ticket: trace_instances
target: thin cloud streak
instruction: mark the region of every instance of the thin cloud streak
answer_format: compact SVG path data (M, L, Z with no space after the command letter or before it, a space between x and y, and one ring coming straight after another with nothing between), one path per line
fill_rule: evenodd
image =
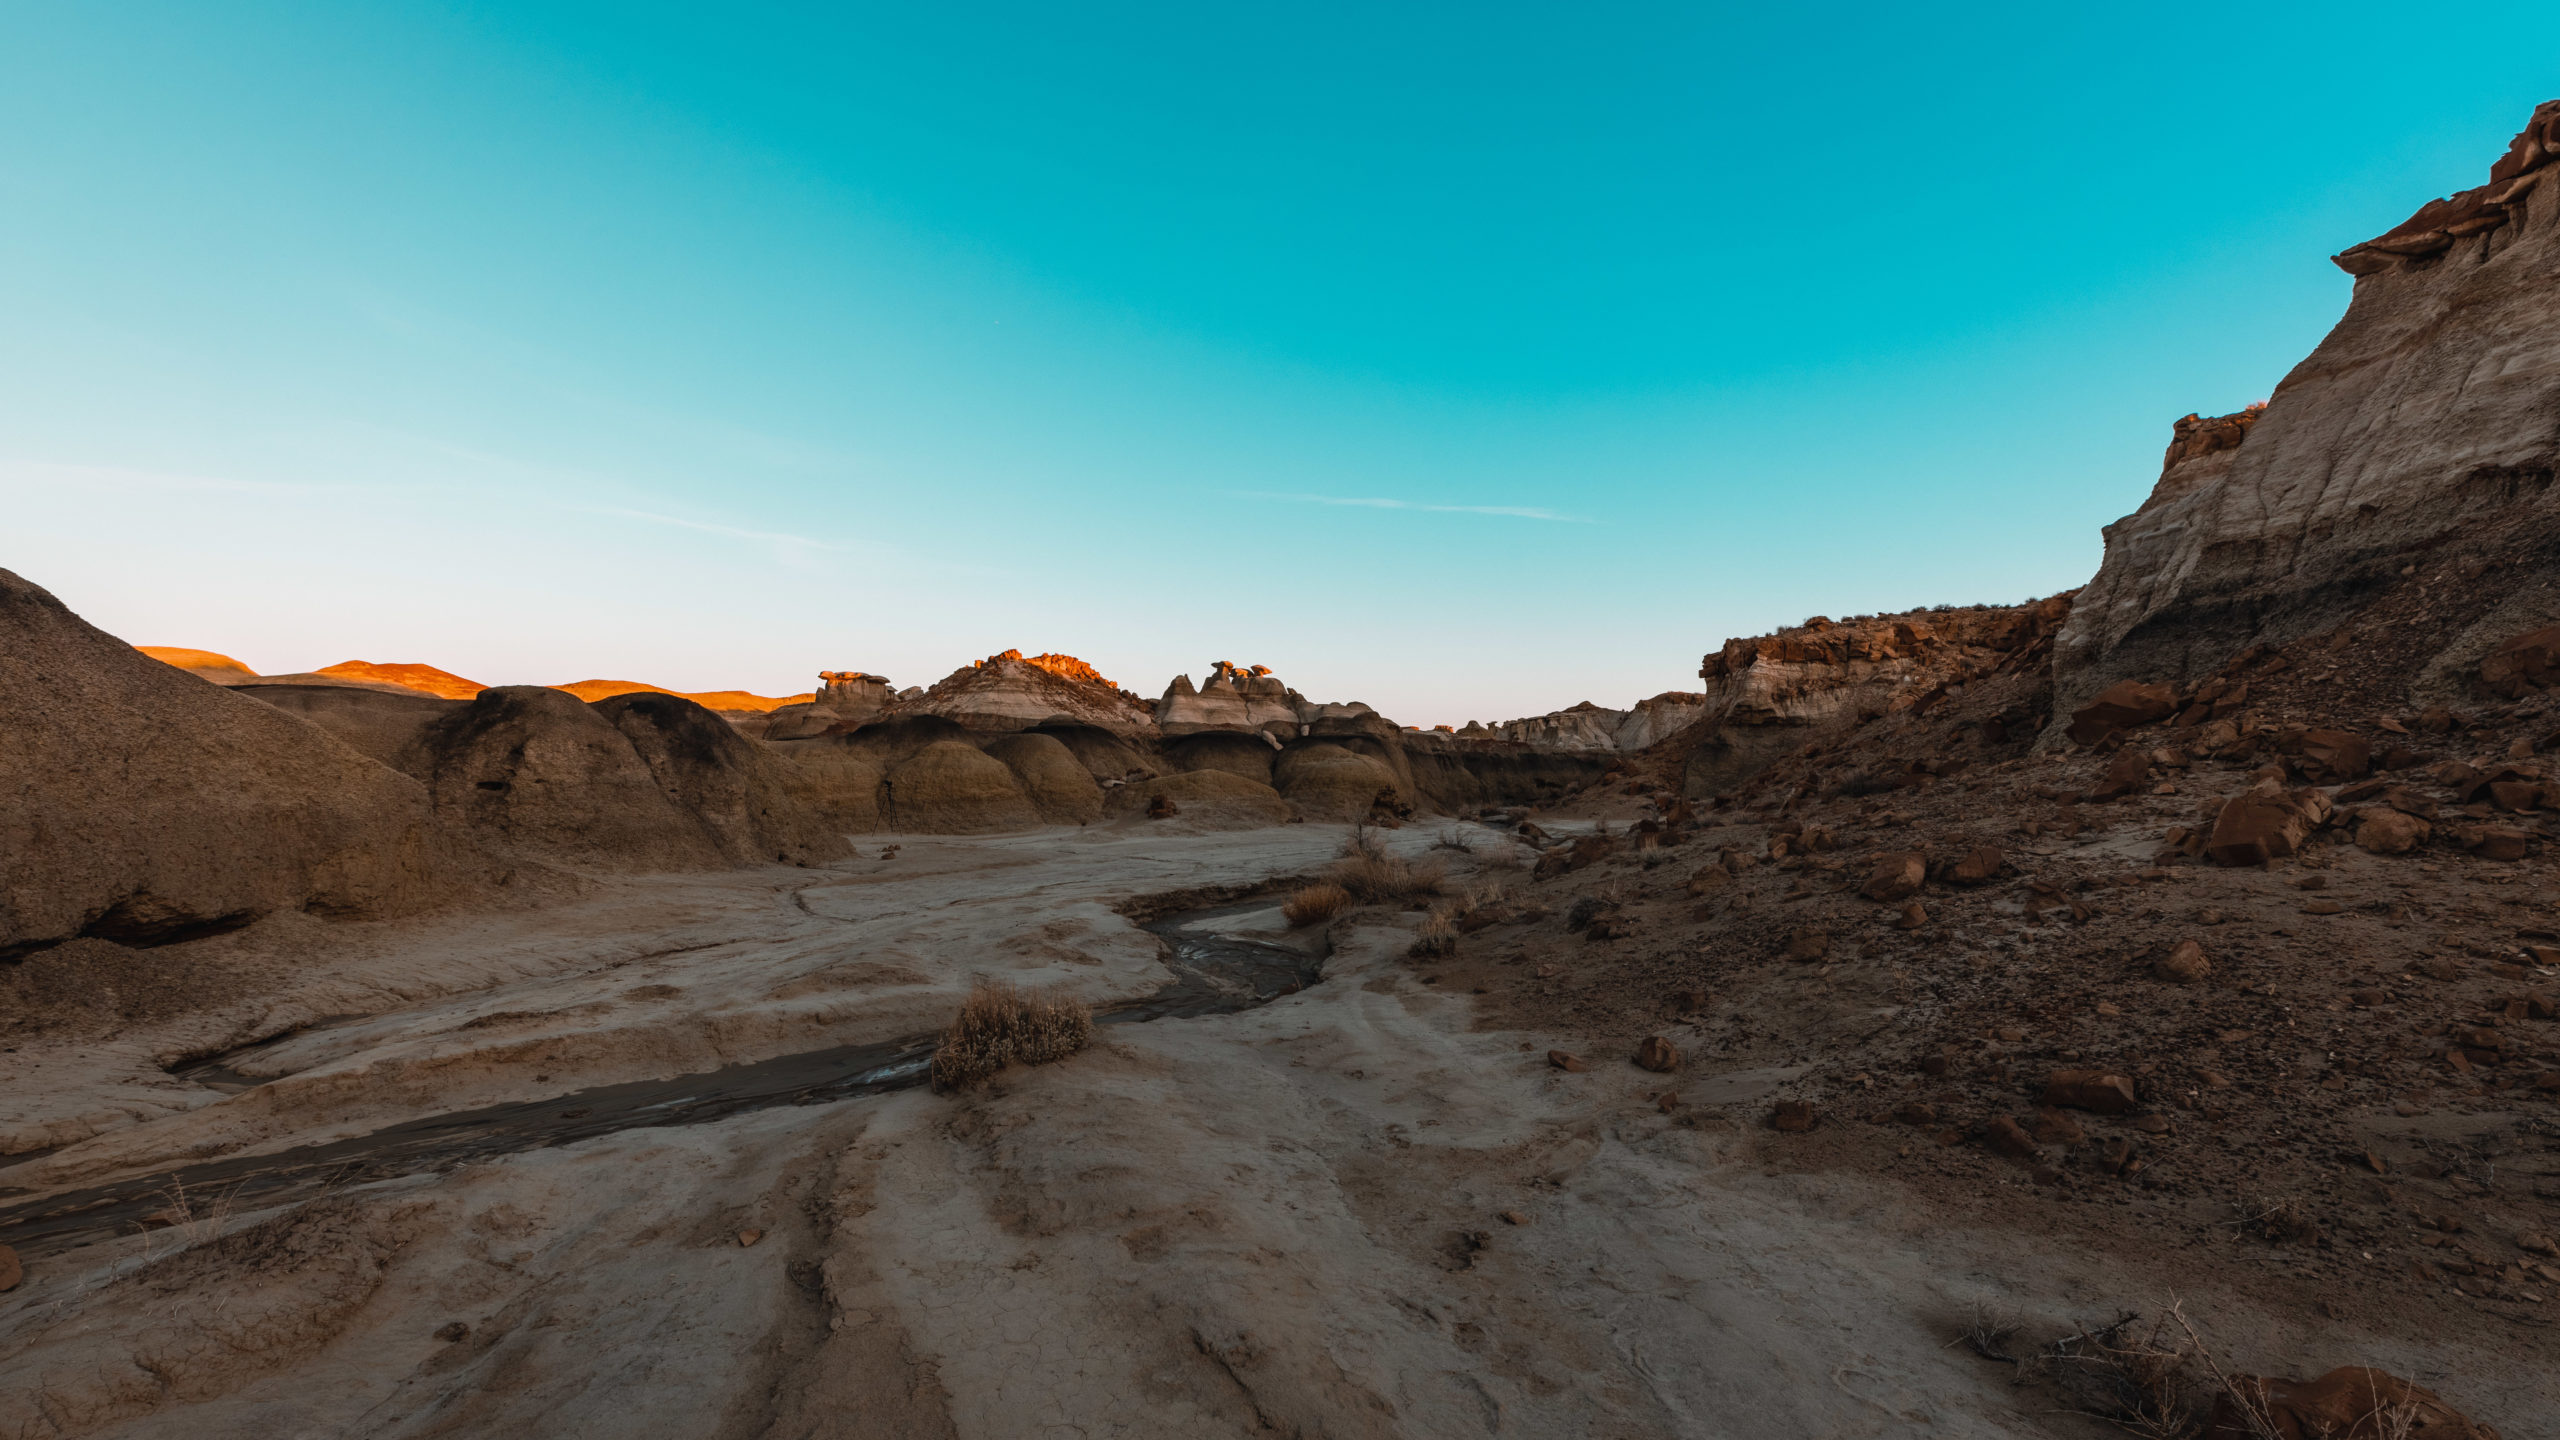
M1419 503L1387 498L1359 497L1339 497L1294 493L1246 491L1237 493L1243 497L1299 503L1417 512L1471 514L1528 519L1557 523L1598 524L1590 518L1566 515L1540 507L1456 505Z

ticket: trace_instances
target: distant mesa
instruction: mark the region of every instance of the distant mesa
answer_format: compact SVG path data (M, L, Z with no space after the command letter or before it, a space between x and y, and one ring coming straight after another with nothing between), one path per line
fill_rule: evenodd
M626 694L647 693L675 695L715 711L763 714L787 706L806 704L818 698L814 692L782 697L764 696L738 690L707 692L679 692L641 682L590 679L554 687L590 703Z
M198 674L221 684L227 677L254 678L256 673L237 659L211 651L182 647L156 646L135 646L143 654L169 665Z
M351 660L322 668L313 674L344 680L392 684L444 698L466 700L474 698L487 686L430 665L419 663L380 663Z

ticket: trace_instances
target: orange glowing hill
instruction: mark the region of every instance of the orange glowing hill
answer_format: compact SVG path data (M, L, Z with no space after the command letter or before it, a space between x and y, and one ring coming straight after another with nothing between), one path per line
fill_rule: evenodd
M644 692L670 694L690 700L709 709L724 711L768 712L783 706L811 702L816 698L814 692L782 697L763 696L736 690L712 692L678 692L639 682L591 679L555 687L590 703L619 695Z
M418 663L380 663L351 660L326 667L313 673L334 679L395 685L444 698L466 700L475 698L485 686L430 665Z
M251 678L257 673L232 657L205 650L184 647L138 646L140 652L166 664L196 673L218 682L227 677Z

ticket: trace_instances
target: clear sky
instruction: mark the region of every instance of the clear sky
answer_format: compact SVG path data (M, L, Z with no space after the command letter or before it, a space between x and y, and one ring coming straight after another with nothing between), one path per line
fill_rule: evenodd
M1145 694L1218 658L1269 665L1315 699L1365 699L1407 724L1493 719L1692 686L1703 651L1807 616L2043 595L2091 574L2102 526L2141 502L2175 416L2262 399L2338 317L2351 283L2324 258L2484 173L2535 103L2560 93L2560 6L2412 13L2405 5L1915 6L267 4L0 7L0 560L129 641L221 649L271 673L350 659L431 662L492 684L607 678L788 693L823 666L922 682L999 648L1072 651Z

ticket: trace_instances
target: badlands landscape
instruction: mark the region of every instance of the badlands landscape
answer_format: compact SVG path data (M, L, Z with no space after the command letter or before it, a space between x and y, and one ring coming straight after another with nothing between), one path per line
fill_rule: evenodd
M357 662L264 677L212 650L138 648L75 617L29 574L0 574L0 1437L1901 1436L2530 1437L2560 1425L2560 493L2560 101L2467 189L2335 258L2357 281L2346 316L2259 408L2176 420L2158 484L2083 588L2030 603L1844 617L1702 646L1697 690L1428 732L1223 661L1146 699L1068 655L1001 652L929 684L826 668L806 695L675 694L630 681L485 688L427 664Z

